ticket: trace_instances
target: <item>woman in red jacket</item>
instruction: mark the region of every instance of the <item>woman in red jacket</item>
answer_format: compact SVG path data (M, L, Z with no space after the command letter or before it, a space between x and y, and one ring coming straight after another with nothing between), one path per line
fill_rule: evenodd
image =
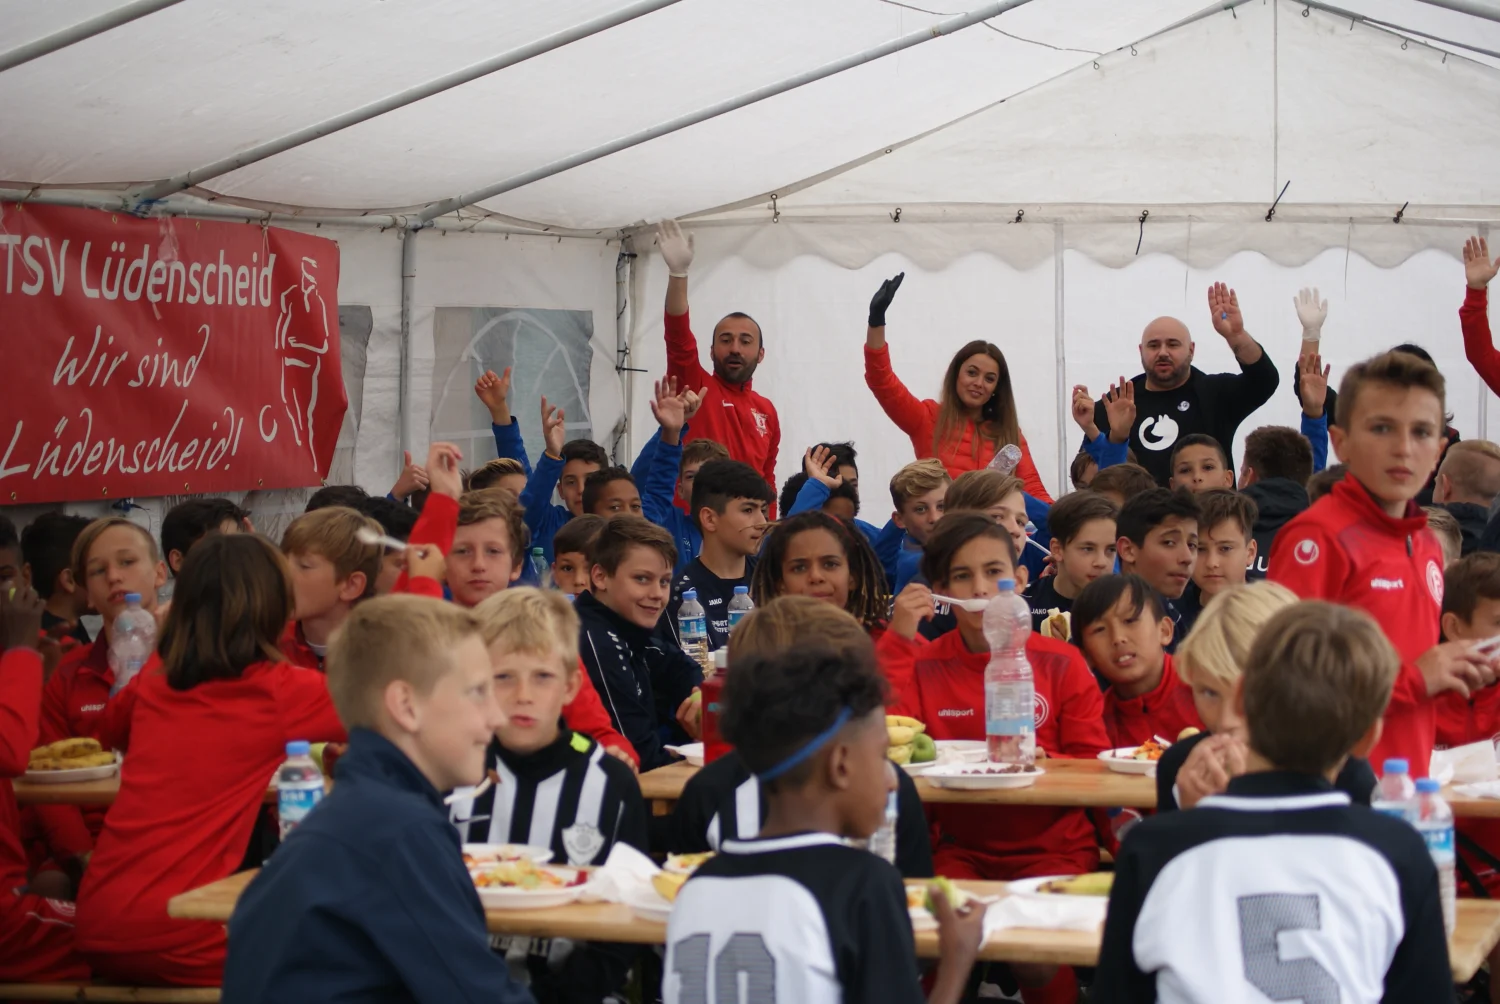
M885 336L886 312L904 277L902 273L884 283L871 301L865 353L866 381L886 414L911 440L918 460L933 457L942 461L952 479L965 472L986 467L1002 445L1016 444L1022 452L1016 471L1030 495L1050 505L1052 500L1041 480L1020 427L1006 359L997 345L981 340L970 341L955 354L944 377L941 401L916 399L893 372Z
M345 741L322 673L285 664L276 643L294 608L286 560L267 539L248 535L212 535L193 548L183 565L159 645L161 668L144 670L110 701L100 728L101 742L127 751L119 790L85 873L78 898L76 941L98 975L125 983L219 986L227 942L223 924L169 919L166 904L174 896L224 878L241 868L267 788L291 740Z

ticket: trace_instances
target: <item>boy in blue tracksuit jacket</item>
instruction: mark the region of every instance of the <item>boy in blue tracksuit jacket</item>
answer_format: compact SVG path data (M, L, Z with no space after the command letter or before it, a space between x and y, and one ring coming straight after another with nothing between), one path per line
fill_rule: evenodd
M524 520L531 537L530 546L542 548L547 566L551 565L554 558L552 539L559 527L574 516L583 514L582 499L584 483L588 475L609 466L608 455L602 447L590 440L578 439L564 442L565 430L561 413L542 398L542 409L545 449L533 468L520 498L524 512ZM554 488L564 505L551 504Z
M468 612L433 598L406 595L372 598L353 612L330 649L325 667L340 717L350 728L349 750L338 760L335 790L294 830L243 893L230 920L222 999L228 1004L274 1001L532 1002L532 996L512 980L504 959L491 952L482 906L461 855L460 839L442 803L442 791L478 781L484 774L484 742L505 720L488 694L493 670L476 624ZM412 690L413 714L397 722L386 692L402 685ZM423 757L420 769L407 750ZM478 689L482 702L466 696Z
M673 576L679 576L698 554L702 546L701 534L691 518L675 504L677 487L683 464L683 447L680 442L668 443L663 440L663 430L658 429L641 453L648 463L641 465L639 459L632 470L640 490L643 516L672 535L677 551L677 561ZM644 477L636 472L644 466Z

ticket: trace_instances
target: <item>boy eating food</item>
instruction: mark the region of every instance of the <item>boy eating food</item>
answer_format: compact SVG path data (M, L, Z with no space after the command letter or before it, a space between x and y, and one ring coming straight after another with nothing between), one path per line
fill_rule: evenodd
M1436 873L1425 843L1408 823L1354 806L1331 783L1348 755L1365 755L1375 746L1400 660L1368 614L1327 603L1302 603L1276 614L1258 636L1245 665L1236 704L1246 723L1248 772L1229 781L1226 795L1204 798L1195 809L1145 819L1128 834L1117 859L1093 999L1106 1004L1165 1000L1452 1001L1454 995Z
M225 1003L362 999L531 1001L531 995L513 983L503 959L491 952L481 904L460 852L460 841L442 806L442 793L483 777L486 747L505 719L492 695L492 665L472 612L428 598L407 595L375 598L354 611L330 648L326 669L330 695L351 736L333 792L295 829L241 896L232 915L222 994Z
M296 603L293 618L279 644L291 664L321 669L332 634L345 621L356 604L372 596L384 562L383 548L360 541L359 531L377 534L384 532L376 521L342 505L319 509L299 517L287 529L280 544L291 572Z
M1041 634L1046 624L1048 636L1066 642L1070 637L1068 614L1079 592L1092 581L1113 571L1116 558L1118 508L1112 500L1096 492L1080 491L1065 496L1052 506L1049 516L1050 548L1056 571L1054 575L1041 578L1032 585L1028 599L1031 608L1034 630Z

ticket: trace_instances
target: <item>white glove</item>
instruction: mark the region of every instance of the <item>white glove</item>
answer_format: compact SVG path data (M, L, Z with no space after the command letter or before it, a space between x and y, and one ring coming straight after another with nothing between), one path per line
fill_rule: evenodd
M662 221L657 228L657 243L663 259L668 267L670 276L675 277L686 278L694 256L693 237L691 233L684 235L676 220L668 219Z
M1320 301L1317 288L1303 288L1294 299L1294 305L1303 329L1303 341L1319 342L1321 335L1321 328L1327 316L1327 301Z

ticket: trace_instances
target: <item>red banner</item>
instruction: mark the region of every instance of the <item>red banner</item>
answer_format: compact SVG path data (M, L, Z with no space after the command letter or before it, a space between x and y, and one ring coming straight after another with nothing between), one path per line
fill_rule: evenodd
M338 343L339 246L331 240L274 228L204 221L156 219L55 206L0 204L0 359L0 504L317 486L328 471L346 407Z

